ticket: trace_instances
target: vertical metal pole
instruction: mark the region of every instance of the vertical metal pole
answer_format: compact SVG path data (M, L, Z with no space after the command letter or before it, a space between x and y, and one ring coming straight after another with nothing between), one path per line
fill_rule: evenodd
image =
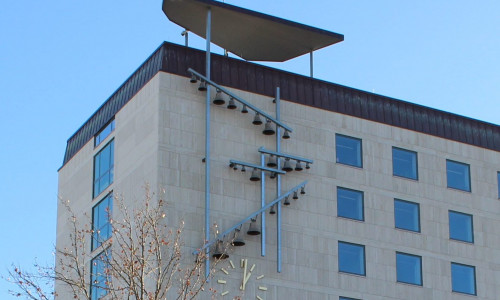
M206 123L205 168L205 237L205 242L208 242L210 239L210 96L211 86L207 84L206 97ZM206 28L206 73L205 75L207 79L210 79L210 54L211 32L211 9L209 6L207 11ZM205 276L208 277L210 273L210 247L207 247L205 251L206 256L205 267Z
M185 46L188 47L188 32L189 31L185 30Z
M278 202L276 207L277 209L277 272L281 274L282 266L281 243L281 202L282 201ZM280 121L280 89L278 86L276 89L276 120ZM281 140L280 127L276 127L276 152L280 153L281 145ZM281 194L281 175L277 174L276 178L277 182L276 190L277 196L278 198ZM279 169L280 163L280 158L277 158L277 164Z
M313 51L311 51L310 54L310 77L313 78Z
M266 253L266 215L264 211L261 215L261 256L265 257ZM265 172L261 170L261 208L265 206L266 205L265 192ZM262 152L261 157L261 166L264 167L265 165L265 156Z

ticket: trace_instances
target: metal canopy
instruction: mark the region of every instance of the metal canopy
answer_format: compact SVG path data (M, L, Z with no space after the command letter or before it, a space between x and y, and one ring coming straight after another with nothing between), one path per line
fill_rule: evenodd
M319 49L343 41L343 35L279 18L227 4L210 0L163 0L163 11L171 21L204 38L206 34L206 16L208 7L212 9L211 39L213 43L246 60L255 61L272 61L281 62Z

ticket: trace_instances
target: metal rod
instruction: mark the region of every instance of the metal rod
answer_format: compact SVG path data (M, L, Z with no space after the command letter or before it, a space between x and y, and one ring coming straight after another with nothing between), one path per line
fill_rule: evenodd
M275 119L275 118L251 104L246 101L223 87L219 85L197 72L191 68L188 68L188 72L203 80L207 83L207 87L211 85L233 98L240 103L247 106L247 108L257 112L265 118L269 120L279 126L289 131L289 132L293 132L292 128Z
M234 160L230 160L230 164L240 165L249 167L259 169L263 171L273 172L279 174L286 174L286 172L278 169L275 169L258 165L250 163Z
M188 32L190 32L186 29L180 34L185 37L185 46L188 47Z
M262 212L261 217L261 256L265 257L266 253L266 214ZM265 173L262 169L261 176L261 208L265 206L266 199L265 198ZM265 163L265 155L261 153L261 166L264 167Z
M276 217L277 223L277 272L281 274L282 264L281 241L281 205L277 205L277 219ZM276 89L276 95L275 99L276 107L276 119L280 121L280 89L278 86ZM276 197L279 198L281 193L281 175L277 174L276 189ZM281 150L280 128L277 128L276 143L276 151L278 154ZM281 158L277 157L277 163L280 167L280 159Z
M310 77L313 78L313 51L311 51L310 54Z
M284 198L293 194L293 192L298 191L302 187L306 186L308 182L307 180L297 185L279 197L268 203L265 206L249 215L241 221L236 224L220 234L213 239L209 241L199 249L193 251L194 256L200 252L200 251L204 251L215 243L216 241L221 240L226 236L227 236L237 228L243 224L251 220L251 219L264 212L272 206L282 201Z
M261 147L257 150L262 153L270 154L274 155L278 157L289 158L293 160L297 160L303 162L309 163L312 164L313 162L313 160L302 157L297 156L284 153L280 152L276 152L271 150L266 149L263 147ZM279 133L276 135L279 136Z
M208 241L210 238L210 107L210 86L207 86L206 97L206 123L205 168L205 241ZM210 61L211 55L210 51L211 35L211 9L209 6L207 10L206 29L206 78L210 79ZM205 250L206 257L205 262L205 277L209 278L210 272L210 258L209 252L210 250L208 246Z

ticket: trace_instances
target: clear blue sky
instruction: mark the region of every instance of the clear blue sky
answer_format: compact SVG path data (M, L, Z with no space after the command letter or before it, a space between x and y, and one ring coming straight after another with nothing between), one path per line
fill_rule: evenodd
M61 165L67 140L83 123L163 41L183 44L182 29L168 20L161 10L161 1L69 1L65 0L41 1L7 0L2 2L0 13L0 129L4 138L0 148L0 186L2 191L0 273L13 262L29 265L36 256L40 262L50 262L55 241L57 190L57 170ZM419 1L383 0L336 1L230 0L225 2L340 33L345 35L345 42L315 52L315 77L329 81L444 110L500 125L500 17L500 2L496 0L468 1L461 0L449 1L424 0ZM308 75L308 55L285 63L270 66ZM191 34L190 44L198 48L205 47L202 39ZM0 280L0 298L5 299L7 285Z

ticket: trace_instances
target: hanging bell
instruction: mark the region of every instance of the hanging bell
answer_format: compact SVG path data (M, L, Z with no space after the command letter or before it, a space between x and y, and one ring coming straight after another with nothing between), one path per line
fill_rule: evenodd
M246 169L244 165L243 167L242 165L241 172L246 172Z
M199 91L205 91L207 90L207 86L205 81L200 81L200 84L198 88Z
M285 130L285 131L282 137L284 139L289 139L290 138L290 134L288 130Z
M216 247L213 255L212 256L213 258L218 259L226 259L230 256L225 252L224 246L223 248L223 243L220 239L219 241L217 241Z
M247 232L248 235L260 235L261 233L257 226L256 221L256 219L251 219L251 224L250 222L249 228Z
M308 162L306 163L306 167L304 168L309 169L310 169L310 166Z
M256 113L254 119L252 123L255 125L261 125L262 123L262 119L261 121L260 114L258 113Z
M245 244L245 242L242 237L241 239L239 232L240 234L240 228L236 228L234 234L234 238L232 242L232 245L237 247L244 246Z
M223 105L225 103L225 99L224 101L222 94L220 90L217 90L217 92L214 98L213 103L213 104L218 105Z
M297 193L297 191L294 191L293 198L295 200L299 199Z
M267 165L268 167L272 167L273 168L277 166L277 160L275 156L274 155L270 155L269 159L268 160Z
M265 129L263 130L263 134L266 135L274 135L275 133L275 131L272 124L270 120L267 120L265 125Z
M247 106L245 105L243 105L243 107L241 111L241 113L245 113L244 114L248 113Z
M271 172L270 176L268 177L271 179L275 179L276 177L276 172Z
M238 168L238 167L235 163L233 166L233 170L237 170Z
M276 214L275 207L275 205L272 205L270 209L270 212L268 212L272 215Z
M192 83L196 83L197 81L197 79L195 75L193 73L190 79L191 84Z
M237 107L235 103L234 98L231 97L227 106L228 109L236 109Z
M305 187L301 187L300 195L301 194L303 195L306 194L305 189Z
M302 165L300 161L298 161L296 162L295 171L302 171L303 169Z
M284 164L282 168L283 171L289 172L293 171L293 168L291 166L290 159L288 158L286 158Z
M261 180L259 172L260 171L256 168L254 168L251 175L250 180L251 181L259 181Z
M291 204L289 200L289 197L287 196L286 195L283 205L288 206Z

